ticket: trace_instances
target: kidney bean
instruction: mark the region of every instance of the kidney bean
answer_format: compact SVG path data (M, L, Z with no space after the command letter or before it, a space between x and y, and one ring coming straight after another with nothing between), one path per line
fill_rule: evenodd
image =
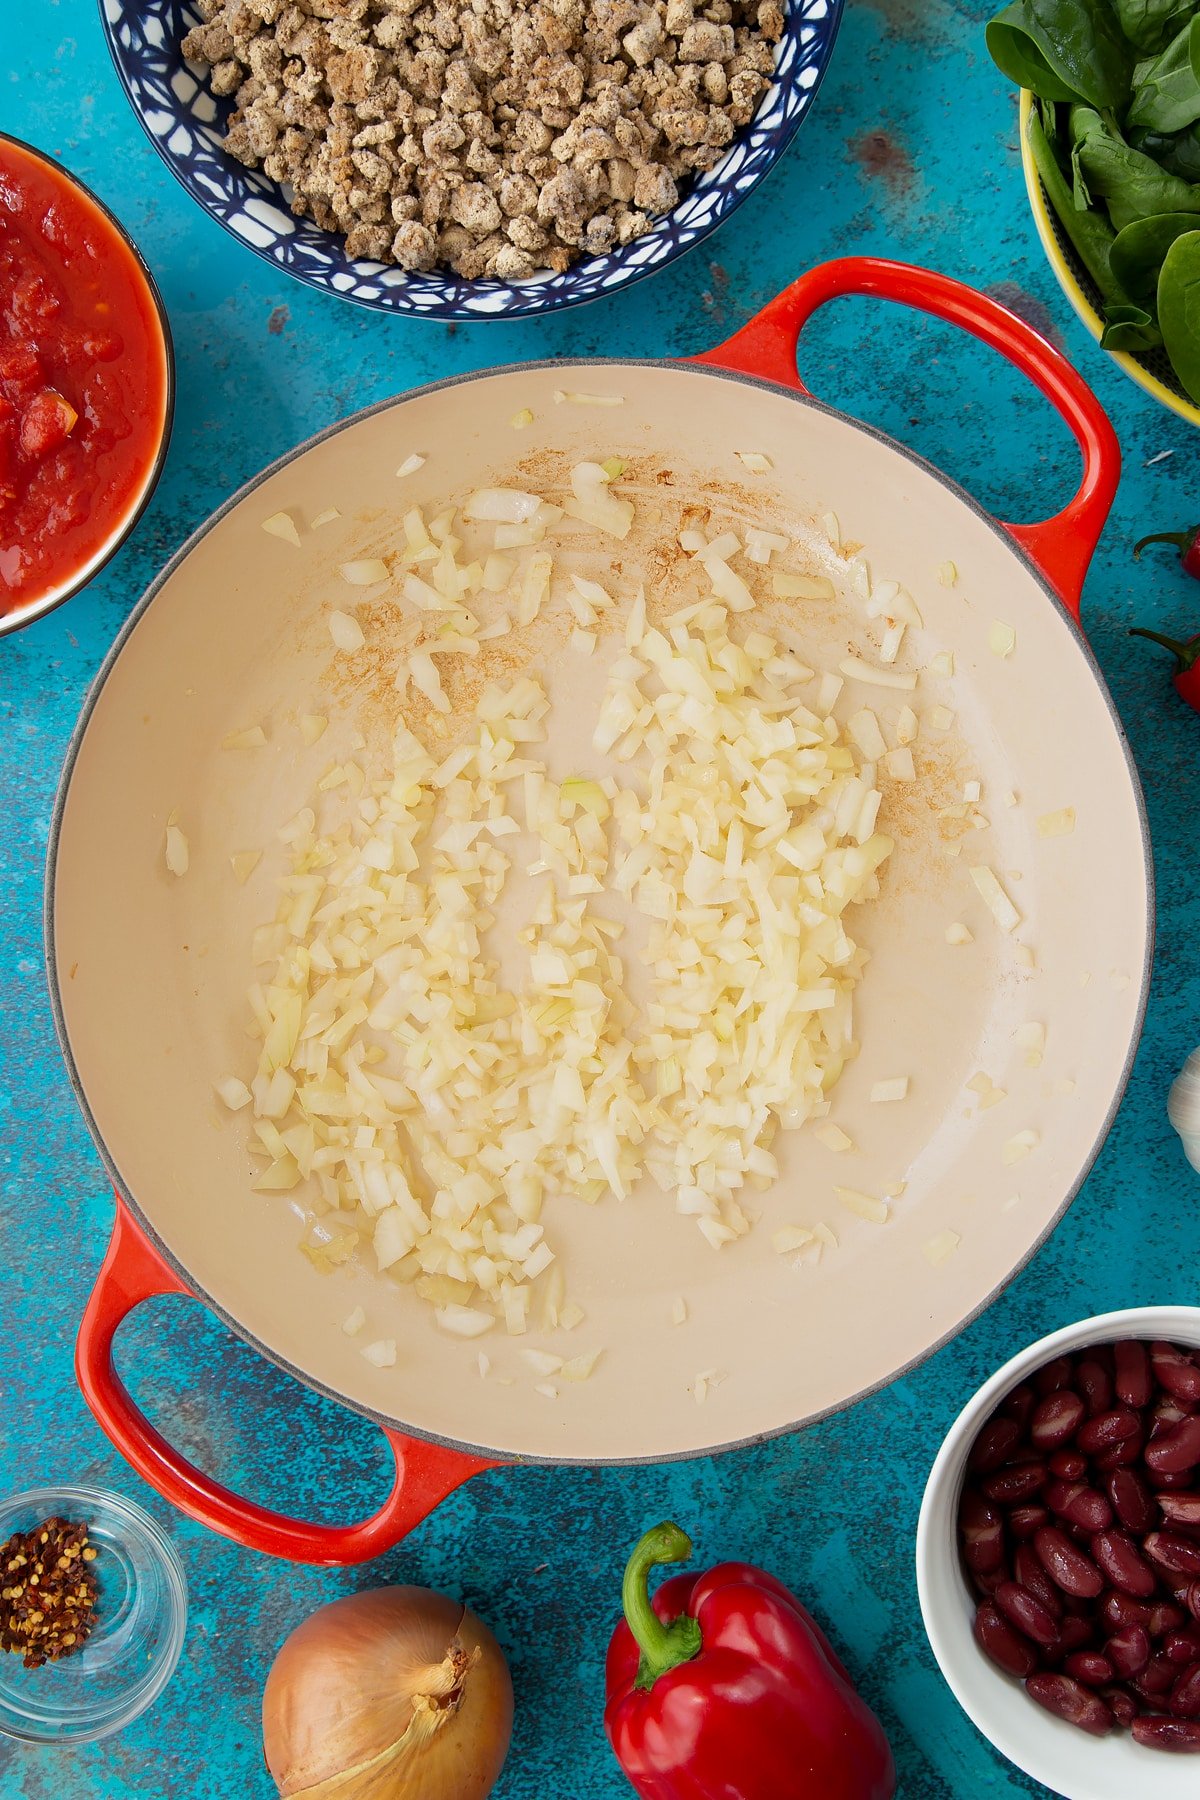
M1137 1434L1131 1438L1113 1445L1097 1454L1094 1459L1095 1469L1100 1472L1107 1472L1117 1468L1130 1466L1138 1463L1145 1441L1145 1434L1140 1426Z
M1110 1410L1115 1396L1112 1376L1093 1353L1080 1362L1076 1371L1075 1386L1084 1399L1089 1418Z
M1004 1416L1011 1418L1017 1423L1019 1429L1022 1433L1036 1404L1037 1396L1031 1385L1023 1383L1013 1390L1002 1402L999 1411Z
M1114 1365L1114 1386L1117 1397L1126 1405L1139 1410L1147 1406L1152 1398L1152 1381L1149 1353L1145 1343L1138 1340L1126 1340L1113 1345Z
M1145 1626L1153 1639L1158 1639L1187 1625L1187 1614L1176 1605L1162 1600L1149 1608Z
M1063 1657L1082 1650L1092 1645L1096 1636L1095 1627L1090 1619L1080 1614L1072 1614L1063 1618L1059 1625L1059 1639L1055 1646L1045 1651L1046 1661L1058 1656Z
M995 1415L983 1428L973 1447L968 1460L970 1469L983 1472L989 1472L997 1469L1012 1458L1020 1442L1021 1432L1016 1422L1007 1416Z
M1152 1439L1158 1437L1190 1415L1192 1408L1168 1397L1162 1396L1150 1413L1150 1434Z
M1037 1654L1027 1638L1016 1632L992 1603L984 1602L977 1608L973 1628L974 1637L984 1653L1006 1673L1022 1680L1037 1667Z
M1167 1702L1168 1709L1174 1717L1186 1719L1200 1719L1200 1661L1196 1661L1181 1675L1171 1690Z
M1200 1580L1194 1580L1175 1590L1177 1600L1196 1621L1200 1622Z
M1051 1611L1030 1591L1014 1582L1005 1582L998 1586L993 1597L994 1604L1008 1622L1027 1637L1044 1648L1052 1647L1058 1639L1058 1623Z
M1046 1396L1068 1386L1074 1372L1073 1358L1065 1354L1044 1365L1036 1373L1033 1379L1035 1390L1040 1396Z
M1178 1668L1161 1657L1155 1656L1145 1670L1131 1684L1141 1696L1153 1706L1160 1706L1165 1696L1175 1684L1179 1674Z
M1190 1414L1148 1445L1145 1451L1145 1460L1148 1467L1160 1473L1172 1473L1195 1468L1200 1461L1200 1413Z
M1200 1721L1177 1719L1157 1715L1134 1718L1131 1727L1132 1739L1141 1746L1180 1753L1200 1753Z
M1191 1528L1200 1527L1200 1493L1192 1492L1177 1494L1167 1492L1160 1495L1158 1503L1165 1521L1177 1528Z
M1153 1570L1146 1562L1131 1538L1124 1532L1114 1530L1099 1533L1093 1538L1091 1548L1094 1559L1113 1586L1134 1597L1149 1598L1156 1590L1157 1578Z
M1028 1434L1034 1447L1042 1452L1058 1450L1071 1441L1086 1418L1086 1408L1080 1396L1068 1388L1061 1388L1041 1399L1035 1408L1028 1426Z
M1162 1472L1147 1469L1147 1479L1150 1486L1158 1493L1191 1488L1196 1477L1193 1470Z
M1080 1429L1076 1438L1077 1447L1089 1455L1104 1451L1137 1435L1141 1429L1141 1420L1137 1413L1126 1407L1117 1407L1089 1419Z
M963 1555L969 1569L976 1573L986 1574L998 1568L1004 1560L1004 1528L1000 1513L977 1491L969 1488L964 1490L960 1504L958 1521Z
M1160 1386L1177 1399L1193 1406L1200 1402L1200 1369L1176 1346L1159 1341L1152 1344L1150 1353L1153 1373Z
M1033 1544L1022 1544L1016 1551L1013 1560L1013 1579L1035 1597L1056 1620L1064 1611L1064 1596L1050 1578Z
M1062 1667L1064 1673L1088 1687L1099 1688L1111 1682L1114 1676L1113 1666L1105 1654L1092 1650L1079 1650L1065 1658Z
M1118 1687L1101 1689L1101 1696L1110 1707L1119 1726L1128 1729L1137 1715L1137 1703L1125 1689Z
M1048 1525L1036 1533L1033 1542L1035 1551L1050 1577L1065 1593L1082 1598L1094 1598L1100 1595L1105 1585L1104 1577L1095 1563L1072 1543L1060 1529Z
M1144 1552L1154 1563L1174 1573L1190 1575L1200 1575L1200 1544L1179 1534L1165 1531L1156 1531L1148 1534L1143 1541Z
M1149 1531L1157 1522L1156 1504L1144 1482L1138 1474L1128 1469L1115 1469L1107 1475L1105 1485L1113 1510L1121 1525L1134 1532Z
M1151 1641L1148 1633L1141 1625L1129 1625L1112 1634L1105 1644L1104 1649L1117 1674L1123 1679L1128 1680L1140 1674L1148 1665L1151 1655Z
M1069 1524L1081 1527L1086 1534L1105 1529L1112 1523L1112 1509L1103 1495L1096 1489L1081 1483L1054 1482L1046 1489L1046 1500L1051 1509Z
M985 1574L971 1572L971 1581L977 1593L984 1597L990 1597L1000 1582L1011 1578L1011 1572L1006 1559L996 1569Z
M1114 1714L1102 1699L1066 1674L1040 1673L1030 1677L1026 1683L1026 1690L1036 1702L1058 1717L1095 1736L1106 1735L1114 1725Z
M1011 1464L984 1477L981 1486L984 1494L992 1501L1009 1504L1031 1499L1045 1484L1047 1477L1045 1465L1038 1460Z
M1185 1629L1177 1631L1172 1631L1163 1638L1159 1652L1178 1667L1186 1667L1195 1662L1200 1662L1200 1635Z
M1049 1522L1050 1516L1048 1509L1041 1504L1018 1505L1007 1514L1007 1525L1012 1536L1019 1541L1028 1540L1041 1525Z
M1104 1622L1111 1630L1119 1631L1138 1624L1148 1631L1151 1608L1119 1590L1110 1590L1101 1604L1100 1613Z
M1070 1483L1082 1482L1087 1473L1088 1465L1086 1457L1073 1449L1060 1449L1049 1457L1047 1465L1050 1474L1057 1479Z

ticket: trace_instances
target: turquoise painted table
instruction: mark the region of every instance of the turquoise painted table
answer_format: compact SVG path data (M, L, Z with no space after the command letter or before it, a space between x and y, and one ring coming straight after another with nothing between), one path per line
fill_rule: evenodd
M1132 564L1128 547L1139 532L1200 517L1195 432L1149 402L1106 361L1075 322L1040 255L1022 197L1014 103L985 60L981 0L851 0L831 71L812 116L780 169L707 246L629 293L551 322L453 328L374 317L301 289L242 251L186 199L143 138L113 77L91 0L6 0L0 125L60 154L125 219L155 270L174 323L181 385L167 474L132 541L83 597L0 647L0 1492L54 1478L94 1481L135 1496L171 1528L186 1563L193 1609L181 1666L165 1697L123 1736L72 1756L0 1747L2 1800L133 1800L137 1796L268 1796L258 1740L259 1691L278 1642L317 1603L358 1585L407 1579L457 1591L494 1626L513 1664L517 1729L499 1800L618 1800L628 1792L601 1734L602 1659L626 1550L645 1525L671 1514L695 1531L700 1557L761 1560L797 1587L824 1617L895 1743L905 1800L1004 1800L1041 1791L997 1757L958 1710L935 1669L919 1621L910 1552L923 1477L947 1423L985 1374L1032 1337L1100 1307L1195 1299L1200 1265L1200 1192L1164 1119L1166 1083L1200 1034L1200 906L1196 886L1200 722L1169 691L1165 660L1125 636L1135 620L1186 634L1200 626L1200 592L1170 565ZM724 336L805 266L853 249L895 254L966 278L1020 310L1067 349L1108 405L1126 451L1125 481L1085 594L1084 619L1127 726L1146 787L1159 879L1159 950L1147 1029L1125 1105L1090 1180L1051 1242L986 1315L909 1379L813 1431L719 1460L627 1471L505 1470L475 1480L378 1566L342 1574L295 1569L240 1551L169 1513L114 1454L82 1404L71 1373L72 1337L110 1227L111 1199L58 1060L44 987L41 944L42 857L59 765L84 690L133 600L186 535L245 478L309 433L382 396L448 373L549 354L694 352ZM813 390L919 448L1005 517L1043 517L1067 496L1075 474L1074 449L1049 409L997 360L934 326L854 300L829 309L806 340L804 371ZM200 1464L276 1505L345 1519L382 1493L384 1454L369 1427L285 1380L183 1300L144 1307L122 1334L122 1361L142 1402Z

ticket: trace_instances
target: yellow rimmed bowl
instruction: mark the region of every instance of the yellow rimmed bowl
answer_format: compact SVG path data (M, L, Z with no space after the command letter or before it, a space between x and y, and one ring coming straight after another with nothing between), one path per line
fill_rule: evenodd
M1027 90L1022 90L1020 102L1020 145L1025 183L1033 218L1044 252L1063 291L1090 334L1099 342L1104 328L1097 289L1076 254L1053 211L1035 166L1029 132L1035 97ZM1191 399L1179 382L1163 349L1142 353L1106 352L1125 373L1162 406L1200 427L1200 405Z

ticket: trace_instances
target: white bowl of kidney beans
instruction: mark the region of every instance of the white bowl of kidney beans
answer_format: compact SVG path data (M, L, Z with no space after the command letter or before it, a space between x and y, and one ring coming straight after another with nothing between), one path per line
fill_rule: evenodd
M983 1387L955 1421L930 1472L917 1529L917 1580L925 1627L944 1677L977 1727L1022 1770L1070 1800L1196 1800L1200 1792L1200 1308L1151 1306L1097 1316L1049 1335L1011 1360Z

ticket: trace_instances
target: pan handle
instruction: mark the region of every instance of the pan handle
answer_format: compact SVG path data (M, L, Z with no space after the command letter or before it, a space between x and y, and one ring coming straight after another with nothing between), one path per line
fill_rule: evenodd
M823 263L785 289L734 336L692 360L765 378L807 395L796 368L797 341L810 316L824 303L841 295L868 295L904 304L961 327L1001 353L1034 382L1056 408L1076 438L1083 455L1083 477L1073 500L1053 518L1032 524L1003 525L1047 579L1078 623L1083 582L1118 486L1121 456L1116 434L1098 400L1068 361L1028 324L994 300L947 276L885 259L862 256Z
M107 1436L147 1483L175 1507L241 1546L298 1562L341 1566L365 1561L389 1550L465 1480L494 1463L384 1428L397 1467L389 1498L375 1515L342 1528L311 1523L285 1516L243 1499L210 1478L173 1448L137 1407L113 1366L113 1340L120 1323L135 1307L153 1296L176 1294L197 1297L145 1235L118 1194L113 1236L82 1319L76 1346L76 1373L85 1399Z

